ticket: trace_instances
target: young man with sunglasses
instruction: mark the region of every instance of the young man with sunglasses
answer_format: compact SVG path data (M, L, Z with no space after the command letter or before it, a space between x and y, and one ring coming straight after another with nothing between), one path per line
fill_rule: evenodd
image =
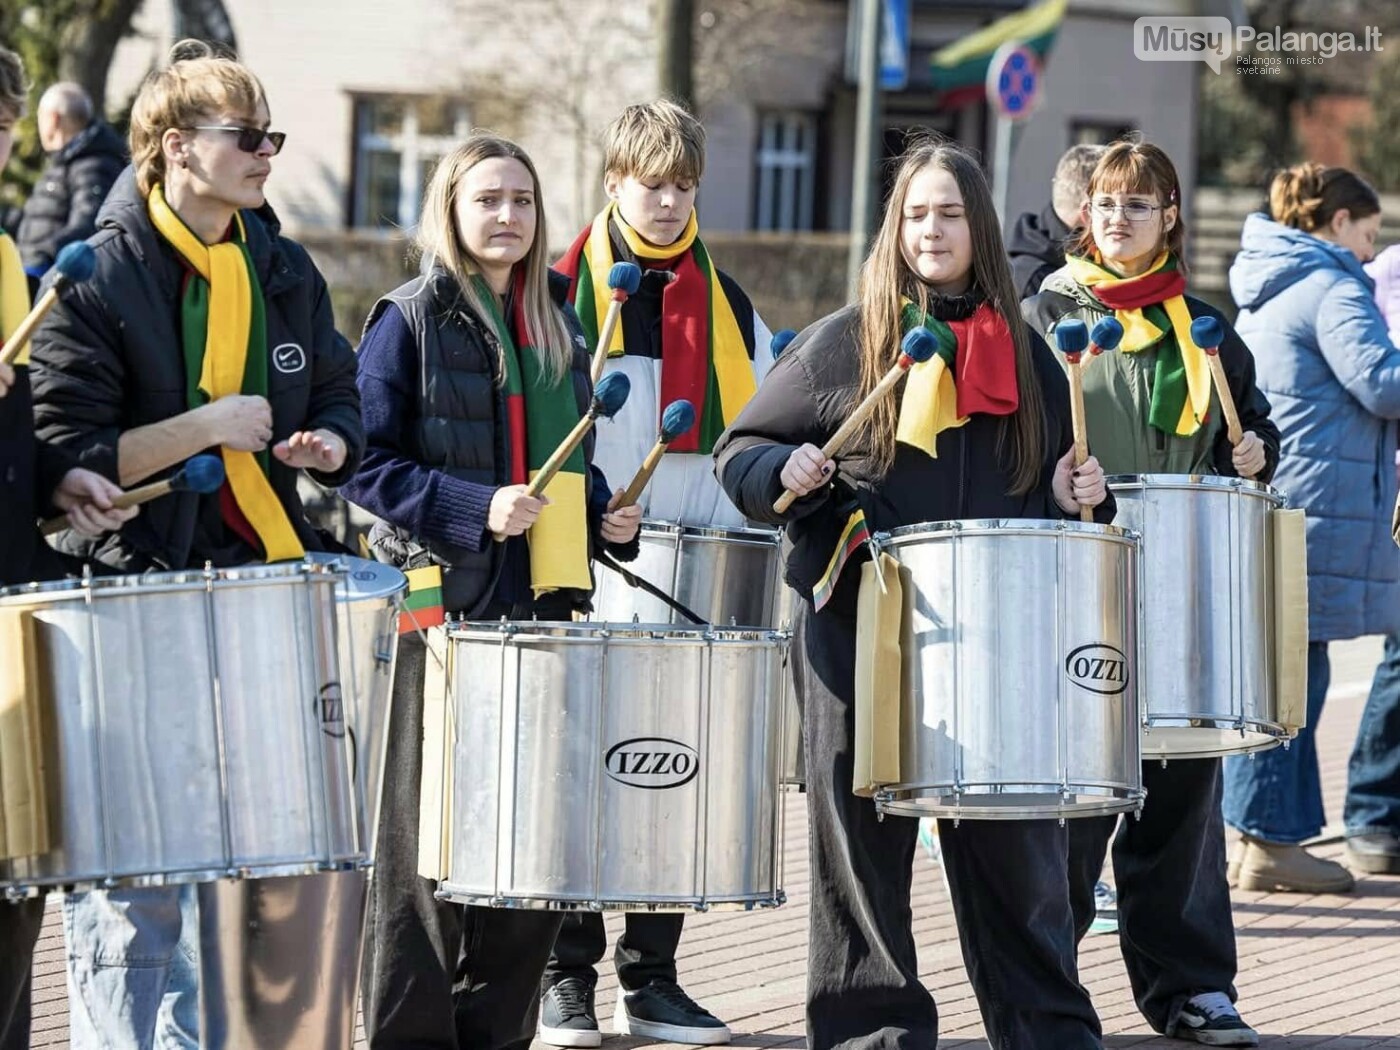
M261 84L247 68L200 45L180 44L169 67L150 76L133 105L130 136L133 167L115 185L98 218L93 279L69 291L34 336L32 360L39 437L63 445L84 465L127 487L164 474L195 453L218 449L230 480L214 495L182 494L151 502L118 532L94 541L66 534L65 545L121 573L285 560L324 546L304 515L296 489L301 470L325 486L339 486L356 470L363 445L353 354L335 328L327 285L302 247L282 236L263 189L284 136L268 130L269 112ZM199 1032L198 933L192 886L71 893L64 902L73 1047L191 1047L224 1045L224 1032Z

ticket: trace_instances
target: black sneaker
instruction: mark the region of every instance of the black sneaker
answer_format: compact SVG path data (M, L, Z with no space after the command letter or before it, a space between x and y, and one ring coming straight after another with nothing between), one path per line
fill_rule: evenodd
M601 1046L601 1034L598 1027L594 1004L594 989L580 978L572 977L563 979L546 990L541 999L539 1038L542 1042L558 1047L575 1048L595 1048Z
M1259 1045L1259 1035L1244 1022L1227 996L1219 992L1196 994L1182 1006L1177 1018L1177 1027L1171 1034L1176 1038L1214 1046L1239 1047L1254 1047Z
M620 988L614 1016L614 1031L618 1034L626 1034L670 1042L698 1045L728 1044L732 1035L726 1025L697 1004L674 982L656 980L636 992L623 992Z

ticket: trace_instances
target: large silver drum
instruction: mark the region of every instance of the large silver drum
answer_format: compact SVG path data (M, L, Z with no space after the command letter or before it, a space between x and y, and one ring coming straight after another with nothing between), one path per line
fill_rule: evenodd
M327 566L299 563L92 579L35 585L0 592L0 615L16 615L27 624L34 662L27 701L41 713L48 849L0 861L0 884L13 894L49 887L113 887L311 873L360 867L367 859L358 817L336 643L335 591L342 577Z
M1140 533L1142 546L1139 562L1139 658L1142 711L1142 750L1145 758L1205 757L1254 751L1276 746L1288 733L1278 720L1274 652L1273 542L1269 516L1284 500L1263 484L1238 478L1191 475L1126 475L1107 478L1118 504L1117 523Z
M1137 541L1126 529L1073 522L982 520L910 526L876 539L907 570L903 640L904 685L899 782L876 792L877 808L891 814L978 819L1058 818L1106 814L1137 808L1142 802L1135 661L1135 594Z
M778 775L786 635L762 630L670 628L659 625L540 624L460 625L449 628L449 713L453 723L444 826L451 830L441 895L460 902L494 906L574 909L693 909L780 905L781 811Z

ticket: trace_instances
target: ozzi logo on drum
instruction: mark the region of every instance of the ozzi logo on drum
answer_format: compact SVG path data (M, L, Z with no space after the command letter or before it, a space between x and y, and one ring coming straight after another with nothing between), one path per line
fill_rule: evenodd
M1127 662L1124 652L1106 643L1093 643L1078 647L1069 653L1065 662L1066 673L1075 684L1087 690L1104 695L1120 695L1127 687Z
M698 774L699 764L698 751L686 744L669 738L643 737L620 741L607 751L605 757L605 769L609 777L625 785L653 790L677 788L689 783Z

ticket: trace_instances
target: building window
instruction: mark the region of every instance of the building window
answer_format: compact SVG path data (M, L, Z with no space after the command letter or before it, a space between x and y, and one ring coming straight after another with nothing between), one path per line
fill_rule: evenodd
M423 191L437 161L469 134L470 122L466 105L458 100L436 97L374 95L354 97L354 164L352 178L351 224L356 227L412 227L418 219Z
M783 231L810 230L813 225L817 148L817 128L815 115L803 112L783 111L760 114L760 131L756 159L755 228L759 230Z

